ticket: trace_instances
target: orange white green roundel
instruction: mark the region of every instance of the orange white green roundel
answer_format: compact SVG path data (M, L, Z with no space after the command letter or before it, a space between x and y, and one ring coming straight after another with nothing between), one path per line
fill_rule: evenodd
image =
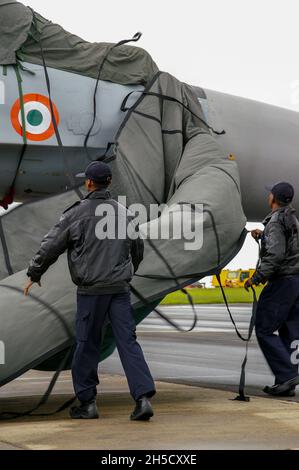
M29 141L42 141L50 139L54 135L55 131L52 120L50 102L48 98L42 95L34 93L35 94L27 94L23 96L26 130L26 136ZM14 104L11 111L11 121L14 128L18 134L23 135L20 98ZM59 114L55 105L52 101L54 115L58 126L59 123Z

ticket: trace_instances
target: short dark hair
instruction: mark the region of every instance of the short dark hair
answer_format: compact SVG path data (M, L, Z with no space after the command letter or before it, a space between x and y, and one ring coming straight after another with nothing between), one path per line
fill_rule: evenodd
M99 189L107 189L110 184L111 180L106 182L100 183L93 180L91 180L96 188Z
M290 202L285 202L281 201L274 196L274 201L281 207L286 207L290 205L291 204L291 200Z

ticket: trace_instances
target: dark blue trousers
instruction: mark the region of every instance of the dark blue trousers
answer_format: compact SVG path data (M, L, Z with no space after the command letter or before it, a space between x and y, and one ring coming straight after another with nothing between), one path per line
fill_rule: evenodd
M131 395L135 401L144 394L151 398L155 393L155 385L136 336L136 327L132 312L130 293L123 293L110 295L77 295L76 340L76 348L73 359L72 368L73 383L76 396L83 403L96 397L97 391L96 387L99 383L98 374L98 365L100 358L100 349L103 326L108 319L111 324L121 362L126 375Z
M275 377L275 383L280 384L298 375L298 365L293 363L291 357L295 350L291 348L292 342L299 339L299 276L286 276L268 283L268 285L263 289L258 302L256 324L256 336L261 349Z

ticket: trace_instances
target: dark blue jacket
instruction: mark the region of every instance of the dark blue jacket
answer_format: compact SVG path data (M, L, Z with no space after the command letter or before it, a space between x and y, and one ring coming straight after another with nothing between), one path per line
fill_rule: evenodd
M105 190L98 190L88 194L86 198L76 203L65 211L60 220L43 239L39 250L30 263L27 274L33 282L38 282L47 269L54 263L63 252L67 250L70 273L73 281L79 287L78 292L89 294L122 292L129 289L129 283L143 258L144 245L137 228L138 237L133 239L127 235L127 230L123 231L125 235L119 236L118 232L120 222L124 224L125 230L133 220L132 214L123 206L111 198L109 191ZM109 221L110 227L116 236L112 237L101 238L97 233L98 228L103 220ZM107 211L103 217L102 211Z
M264 231L261 237L261 255L259 264L256 271L253 276L252 280L256 284L284 276L295 275L299 275L299 223L296 215L296 211L290 206L286 206L278 209L272 212L264 219L263 223L265 227Z

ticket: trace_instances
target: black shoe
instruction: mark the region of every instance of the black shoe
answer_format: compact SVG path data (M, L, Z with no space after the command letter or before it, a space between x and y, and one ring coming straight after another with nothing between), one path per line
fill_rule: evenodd
M81 403L80 406L75 406L70 409L70 417L73 419L98 419L99 415L95 400L89 402Z
M136 405L135 408L130 417L131 420L140 421L147 421L154 415L153 411L152 406L149 400L146 396L142 397L136 401Z
M296 395L295 391L295 387L289 388L288 390L284 391L280 391L279 386L280 388L280 384L278 385L268 386L264 387L263 391L267 394L272 396L283 397L293 397Z
M293 378L280 384L277 384L271 387L265 387L263 391L268 394L272 395L273 396L295 396L295 388L299 383L299 375L298 375Z

